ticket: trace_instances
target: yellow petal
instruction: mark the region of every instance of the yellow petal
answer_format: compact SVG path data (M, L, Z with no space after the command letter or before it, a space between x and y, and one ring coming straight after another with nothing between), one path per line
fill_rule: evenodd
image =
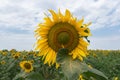
M64 16L63 15L60 10L59 8L59 13L58 14L60 19L62 20Z
M82 51L78 49L77 50L79 51L77 51L79 54L80 55L83 57L86 57L85 53Z
M61 65L57 63L56 63L56 69L59 69L57 68Z
M59 19L58 15L52 10L49 10L49 11L52 15L54 23L55 22L59 20Z
M77 54L74 49L72 52L73 55L72 56L74 60L77 56Z
M46 43L48 39L39 39L37 42L37 44L42 44Z
M38 44L36 48L35 49L35 50L39 50L44 47L48 45L48 43L40 43L42 44Z
M65 15L67 17L71 17L71 14L69 10L66 10Z
M82 19L77 22L77 26L81 27L83 25L84 19L83 17Z
M88 43L81 38L79 40L79 44L80 44L84 47L86 47L90 44Z
M47 53L49 49L48 45L44 47L40 49L40 50L37 56L42 56L47 54L45 53Z
M46 26L42 27L38 30L41 31L47 31L48 32L50 28L49 26Z
M83 60L84 59L80 56L78 56L78 60L79 58L82 62Z
M52 54L50 59L49 60L48 64L50 65L54 63L53 59L54 61L55 59L55 51L52 50Z
M91 36L90 29L85 27L79 29L79 34L82 36ZM86 31L87 31L87 32L86 33Z
M45 31L43 30L38 33L41 35L47 35L48 33L48 31Z
M52 62L48 60L52 59L52 56L51 58L53 50L50 50L46 56L44 63L45 65L48 61L48 63Z
M69 24L73 24L71 25L76 26L76 22L77 18L73 17L72 17L69 22L71 23Z
M90 23L85 24L84 23L85 27L87 27L92 24L92 22L88 22Z
M45 52L42 52L41 50L41 54L43 54L42 60L46 57L47 53L48 55L51 50L51 48L47 48Z
M66 10L65 15L65 21L67 21L71 18L71 14L69 10Z
M79 43L78 48L84 52L85 54L87 49L88 48L81 46Z
M48 17L46 17L44 18L45 22L44 24L46 24L48 26L52 26L53 24L52 20Z
M53 56L53 58L52 63L53 65L56 61L56 53L54 51Z

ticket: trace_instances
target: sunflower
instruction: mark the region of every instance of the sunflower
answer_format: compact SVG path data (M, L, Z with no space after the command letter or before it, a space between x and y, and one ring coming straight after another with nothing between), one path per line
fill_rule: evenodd
M14 59L18 59L20 56L21 55L20 52L15 52L17 53L12 54L12 56Z
M52 10L49 10L49 11L52 15L52 17L47 16L44 19L45 21L37 26L37 29L35 31L35 36L37 40L35 44L35 50L39 51L39 56L43 56L44 62L44 64L48 63L50 65L55 63L56 61L56 56L59 49L64 48L68 49L69 53L73 58L74 59L79 58L77 59L83 60L83 57L87 57L85 56L88 55L87 51L87 47L89 44L85 38L91 35L90 30L88 27L91 23L83 24L84 20L83 17L81 20L77 20L77 18L73 16L69 10L67 10L65 11L65 15L61 13L60 9L58 13L57 13Z
M0 55L2 52L2 50L0 50Z
M7 55L7 52L2 52L2 55L5 56Z
M23 60L27 58L27 55L22 55L22 58Z
M6 63L3 59L0 63L3 65Z
M79 75L79 79L77 80L85 80L82 75Z
M21 63L19 64L22 69L26 71L25 72L29 73L29 72L33 70L32 62L30 61L21 61L23 62L19 62Z

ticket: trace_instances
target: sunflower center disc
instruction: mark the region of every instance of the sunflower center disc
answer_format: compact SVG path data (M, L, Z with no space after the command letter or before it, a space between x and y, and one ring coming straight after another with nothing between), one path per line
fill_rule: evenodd
M63 45L68 43L70 39L70 35L66 32L62 32L58 34L58 41L60 44L64 44Z
M15 59L19 58L17 57L19 56L15 56Z
M51 48L57 52L58 52L58 50L62 48L64 45L64 48L68 49L69 53L70 52L78 45L79 41L79 36L77 31L74 26L66 22L62 23L64 22L61 22L57 23L51 27L51 28L48 33L48 43Z
M28 63L25 63L24 66L26 69L30 69L31 67L32 66Z

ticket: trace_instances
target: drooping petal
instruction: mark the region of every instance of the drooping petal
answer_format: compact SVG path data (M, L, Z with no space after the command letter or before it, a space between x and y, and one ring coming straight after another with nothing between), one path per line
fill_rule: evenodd
M46 57L47 53L48 55L51 50L51 48L47 48L49 49L45 49L47 50L44 52L41 51L41 54L43 54L42 60Z
M53 65L56 61L56 55L57 55L54 51L53 55L52 59L53 57L52 63Z
M46 56L44 63L45 65L46 63L50 64L52 59L53 50L50 50Z
M77 52L80 56L85 57L86 57L86 54L82 51L79 49L77 49Z
M74 60L75 59L77 58L77 54L74 49L72 52L72 56Z
M81 44L81 46L86 47L90 44L85 41L83 40L85 39L81 38L79 40L79 44Z
M80 56L78 56L78 60L79 58L82 62L83 60L84 59Z

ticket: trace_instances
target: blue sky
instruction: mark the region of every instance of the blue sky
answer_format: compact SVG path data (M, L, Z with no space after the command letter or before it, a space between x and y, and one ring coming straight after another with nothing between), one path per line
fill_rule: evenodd
M50 14L48 13L48 9L52 9L56 11L57 12L59 8L63 12L67 9L69 9L73 15L80 19L84 16L85 22L92 22L92 24L90 27L92 35L88 38L91 40L90 46L87 48L92 49L120 49L120 4L120 0L76 0L54 0L56 1L50 0L1 0L0 3L0 49L7 49L9 50L15 48L13 49L22 50L33 50L33 44L34 44L36 40L34 36L34 34L35 26L39 23L43 21L44 13Z

